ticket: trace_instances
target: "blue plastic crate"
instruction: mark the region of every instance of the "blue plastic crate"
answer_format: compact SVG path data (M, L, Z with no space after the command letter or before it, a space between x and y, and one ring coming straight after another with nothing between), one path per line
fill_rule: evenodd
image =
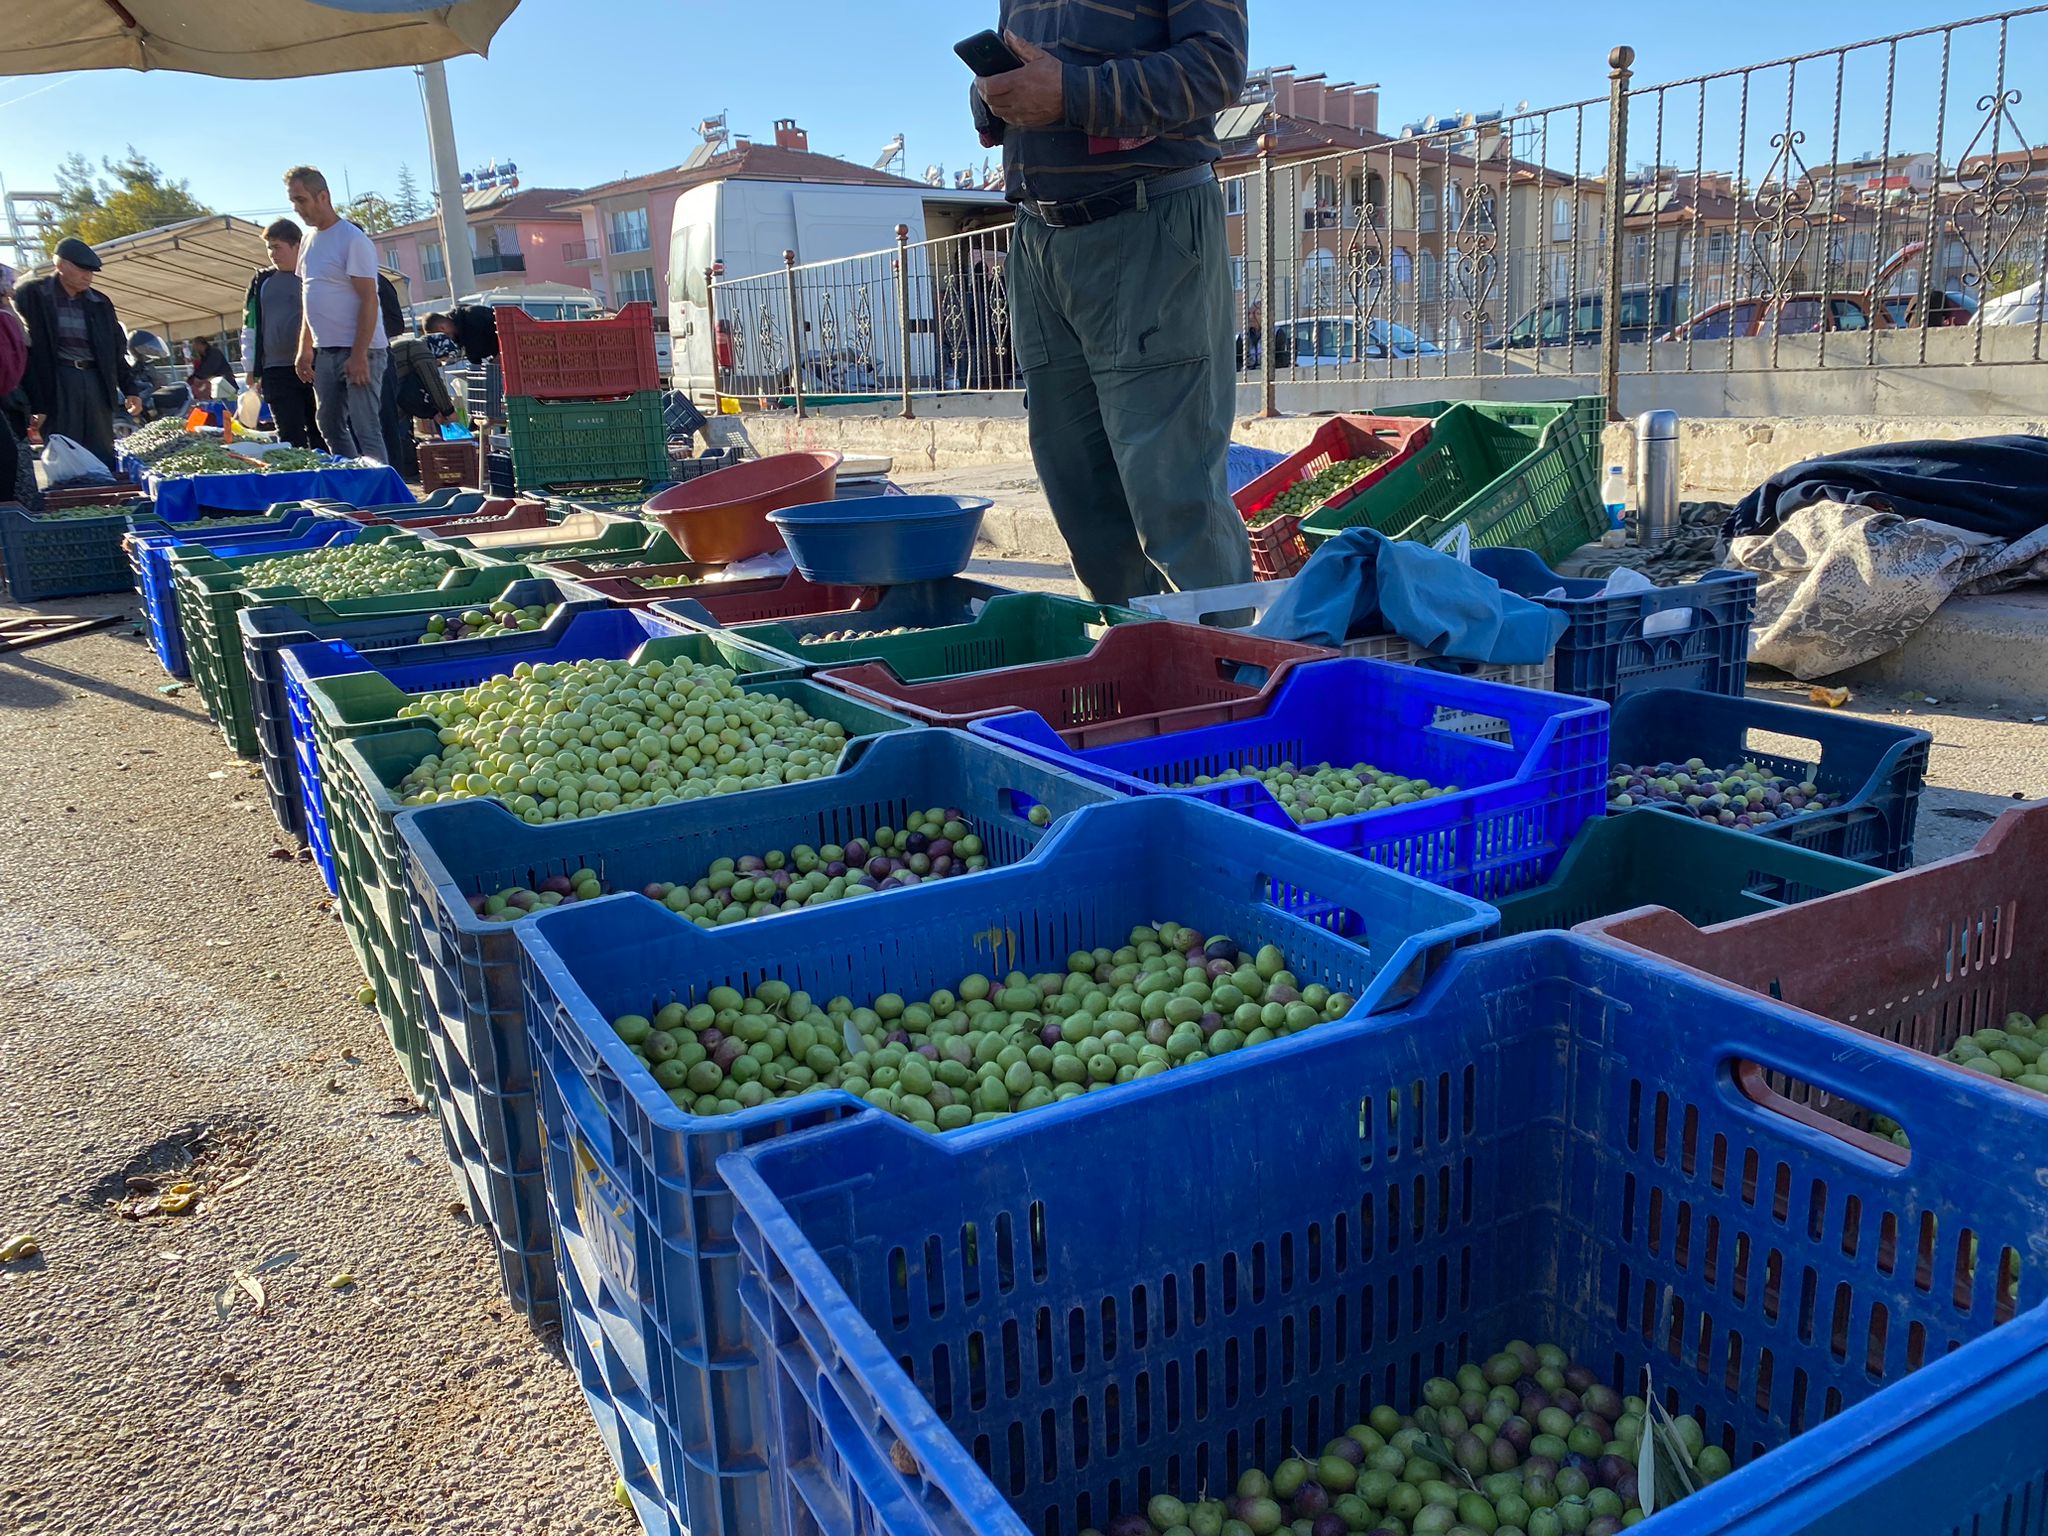
M1566 615L1569 622L1554 651L1556 690L1613 704L1626 694L1653 688L1682 688L1739 697L1744 691L1757 581L1754 572L1712 571L1686 584L1606 597L1604 579L1572 579L1559 576L1531 550L1504 547L1472 550L1471 564L1506 589ZM1645 633L1652 618L1664 625L1683 621L1679 628Z
M291 734L290 711L281 656L286 647L323 642L348 646L361 653L419 645L430 618L437 614L451 618L469 609L502 601L518 606L561 605L557 617L606 608L605 600L564 579L524 578L505 583L500 578L517 567L459 572L462 577L488 586L488 595L480 593L463 602L453 602L460 592L451 592L450 606L414 612L329 619L311 617L292 604L278 604L242 609L237 615L265 781L273 814L282 831L305 838L304 806Z
M1549 880L1580 827L1604 813L1609 711L1596 702L1372 660L1346 659L1298 664L1278 685L1265 712L1198 729L1086 749L1070 748L1040 715L1021 712L974 721L970 730L1038 753L1131 795L1169 790L1216 804L1344 852L1488 900ZM1193 788L1195 778L1236 769L1325 762L1347 766L1364 760L1385 771L1462 787L1460 792L1393 809L1296 826L1261 783L1243 779Z
M1629 695L1614 709L1611 745L1612 762L1634 766L1701 758L1713 770L1749 760L1775 773L1814 781L1822 791L1847 796L1840 807L1766 825L1753 833L1893 872L1912 865L1919 796L1924 784L1932 738L1930 733L1781 702L1662 689Z
M299 783L303 831L331 892L338 892L321 772L320 741L330 731L308 682L372 674L386 683L385 693L417 694L466 688L511 671L518 664L633 657L649 642L693 634L674 622L644 610L601 608L558 614L542 631L501 637L385 648L371 659L347 644L322 642L289 646L280 653L294 764ZM751 662L758 659L747 675L766 679L801 675L771 652L748 646L718 631L699 631L694 638L715 639L719 649ZM368 729L397 729L413 723L395 719L396 698L387 716Z
M396 816L422 989L424 1033L445 1082L440 1109L451 1141L466 1149L469 1182L482 1190L512 1300L536 1318L553 1316L556 1284L533 1110L533 1081L513 925L477 917L467 899L588 867L598 871L613 891L633 892L655 881L695 881L716 858L845 842L931 806L961 809L997 868L1024 859L1046 834L1026 818L1040 804L1056 818L1114 795L1040 760L956 733L912 731L874 739L854 765L832 777L751 792L740 800L702 800L544 826L526 825L494 801L469 801L405 811Z
M517 926L565 1307L564 1338L574 1356L601 1330L605 1357L576 1360L585 1385L601 1377L616 1396L593 1407L650 1429L622 1469L649 1532L723 1536L781 1529L768 1514L767 1380L741 1315L732 1202L715 1165L723 1152L860 1111L850 1096L824 1091L715 1119L684 1113L618 1039L607 1021L623 1013L775 977L820 996L921 995L973 972L1062 968L1074 948L1117 942L1135 925L1172 918L1248 943L1280 944L1299 975L1360 999L1346 1022L1253 1048L1250 1058L1284 1058L1325 1031L1350 1033L1424 983L1458 944L1481 938L1497 921L1493 909L1181 798L1153 797L1088 806L1059 821L1032 860L980 876L708 932L647 901L618 896L556 909ZM1253 1068L1228 1057L1168 1073L1219 1079ZM1058 1130L1082 1104L1070 1099L1021 1117ZM1126 1086L1083 1096L1089 1106L1121 1103ZM995 1126L953 1131L945 1139L971 1146Z
M1666 1536L1720 1532L1911 1536L2036 1528L2047 1461L2036 1420L1979 1421L1962 1398L1973 1373L2025 1364L2032 1393L2040 1393L2041 1307L2009 1331L2018 1275L2048 1263L2048 1191L2037 1176L2048 1107L1770 1002L1566 935L1531 935L1465 953L1413 1008L1366 1029L1312 1032L1305 1048L1202 1077L1169 1072L1056 1124L1024 1115L971 1138L929 1138L879 1114L725 1157L746 1267L742 1297L772 1351L776 1531L1072 1536L1168 1493L1191 1499L1337 1435L1382 1401L1411 1412L1423 1381L1518 1338L1555 1341L1621 1391L1642 1391L1644 1367L1672 1412L1693 1412L1738 1465L1732 1474L1654 1517ZM1779 1096L1766 1070L1906 1124L1912 1154ZM1966 1463L1987 1482L1951 1479L1941 1444L1915 1430L1932 1404L1958 1411L1946 1433L1974 1443ZM1898 1506L1879 1505L1840 1468L1858 1459L1876 1476L1920 1467ZM1965 1511L2013 1498L2023 1524L1970 1525ZM1856 1500L1865 1522L1839 1520L1832 1498Z
M86 517L35 514L10 501L0 504L0 584L13 602L26 604L64 597L117 592L129 588L134 575L122 546L127 527L126 508L110 507L101 515Z
M142 599L155 653L169 675L181 678L190 676L184 637L178 614L168 552L173 547L199 547L214 553L232 552L236 541L260 540L303 532L320 513L292 504L294 509L268 525L241 525L209 534L203 531L204 525L186 525L196 531L171 533L154 518L129 520L128 557Z

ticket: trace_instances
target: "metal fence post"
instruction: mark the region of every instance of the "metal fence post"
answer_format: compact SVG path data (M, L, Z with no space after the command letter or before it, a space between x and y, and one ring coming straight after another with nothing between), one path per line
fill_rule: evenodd
M900 222L895 229L898 248L897 264L902 380L901 403L901 419L913 419L910 295L911 288L908 258L909 226Z
M1259 318L1255 327L1248 327L1247 346L1256 336L1259 346L1261 385L1261 417L1268 419L1277 418L1275 370L1272 341L1275 330L1275 166L1273 157L1276 141L1271 133L1262 134L1258 144L1262 238L1260 253L1260 301Z
M786 271L792 384L796 415L800 420L807 416L802 373L801 318L796 271L796 252L787 248L783 254Z
M1618 395L1620 364L1620 340L1619 321L1621 307L1628 120L1628 91L1635 51L1625 44L1610 51L1610 119L1605 201L1607 209L1608 245L1602 314L1601 384L1611 422L1622 420Z

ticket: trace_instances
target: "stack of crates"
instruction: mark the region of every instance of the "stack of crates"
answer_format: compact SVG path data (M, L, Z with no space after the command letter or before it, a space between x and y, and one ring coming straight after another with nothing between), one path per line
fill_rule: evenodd
M527 488L636 480L658 484L668 476L664 407L655 355L651 305L635 302L611 319L541 322L512 307L498 311L500 357L514 481Z

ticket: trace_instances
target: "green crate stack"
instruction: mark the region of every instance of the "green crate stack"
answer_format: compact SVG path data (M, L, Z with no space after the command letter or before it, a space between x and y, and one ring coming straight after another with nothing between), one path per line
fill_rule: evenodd
M340 893L337 905L358 957L377 995L377 1005L387 1033L418 1095L431 1100L431 1058L423 1032L419 975L402 863L402 848L392 821L404 804L394 787L427 756L442 750L438 733L405 719L393 730L385 720L365 732L332 741L321 757ZM838 692L792 678L785 669L763 670L763 659L749 658L748 690L791 698L815 718L839 721L851 737L915 728L910 722ZM687 636L650 642L639 655L673 660L686 656L737 666L731 645L698 645L715 637ZM323 679L319 688L354 679Z
M506 400L515 482L524 488L625 481L661 482L668 478L666 427L661 392L644 391L613 400L547 401L515 396Z
M1350 527L1369 527L1389 537L1434 542L1465 525L1475 546L1527 547L1553 563L1600 534L1605 524L1599 501L1598 459L1586 434L1587 413L1577 404L1544 408L1451 403L1435 422L1430 443L1416 456L1340 508L1325 508L1303 521L1302 530L1312 549ZM1551 418L1538 426L1533 417L1540 412Z

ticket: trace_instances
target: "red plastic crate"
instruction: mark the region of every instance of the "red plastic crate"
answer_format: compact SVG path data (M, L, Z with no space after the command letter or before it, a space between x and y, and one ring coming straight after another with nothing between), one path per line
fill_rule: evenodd
M883 589L813 584L796 573L733 581L705 580L718 575L721 566L686 561L606 567L607 561L566 560L547 563L546 572L569 579L623 607L642 608L658 603L694 600L711 613L718 624L742 623L844 610L854 611L873 606ZM649 586L649 579L681 575L693 578L688 586Z
M542 321L510 306L496 310L504 396L557 401L637 394L661 389L653 337L653 310L648 302L627 304L615 317L600 320Z
M1265 694L1295 663L1333 657L1329 649L1162 621L1112 627L1085 657L1008 668L922 683L904 683L888 664L879 662L822 671L817 680L937 726L961 727L973 720L1023 710L1036 712L1073 747L1101 746L1223 723L1247 708L1256 713Z
M418 485L428 495L444 487L480 488L482 483L479 442L472 439L465 441L422 442L417 449L419 466Z
M1428 419L1340 414L1321 425L1306 445L1240 489L1232 499L1247 524L1256 576L1261 580L1279 580L1297 573L1311 554L1300 532L1301 518L1286 515L1258 528L1249 527L1254 516L1285 490L1338 462L1384 453L1385 461L1323 505L1340 507L1428 444L1433 423Z
M492 501L477 511L440 518L393 520L408 531L451 537L465 537L488 533L511 532L543 529L551 525L547 505L537 501Z

